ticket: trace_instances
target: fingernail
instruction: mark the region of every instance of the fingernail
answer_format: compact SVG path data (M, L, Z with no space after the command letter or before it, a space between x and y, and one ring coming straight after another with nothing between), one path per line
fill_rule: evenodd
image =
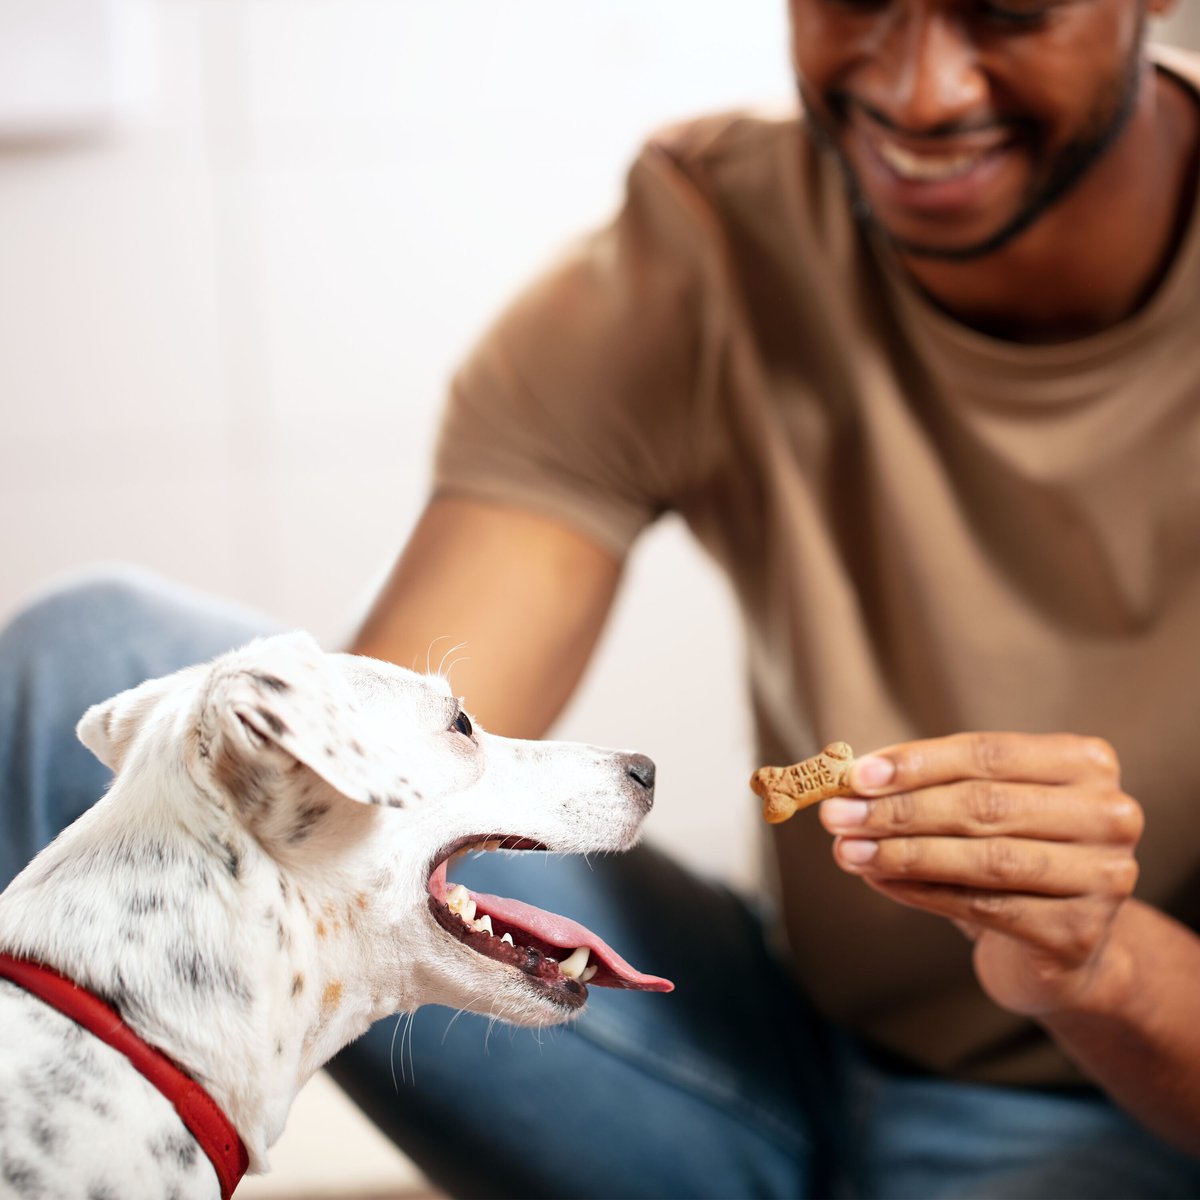
M851 782L859 790L868 791L883 787L892 781L895 775L895 764L889 759L876 756L868 756L859 760L853 767Z
M839 849L840 855L844 862L852 866L862 866L870 862L875 856L878 850L878 842L866 839L845 839L840 844Z
M857 828L865 822L869 809L868 802L861 800L836 798L825 801L821 809L821 818L826 827L835 830Z

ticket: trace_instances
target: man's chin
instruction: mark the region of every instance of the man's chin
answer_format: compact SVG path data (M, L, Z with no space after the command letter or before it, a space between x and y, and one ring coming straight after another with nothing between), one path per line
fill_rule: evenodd
M898 231L877 220L866 205L857 210L866 224L884 238L897 254L905 258L952 263L966 263L984 259L1001 251L1029 227L1038 214L1034 212L1024 213L1018 218L990 234L967 234L957 239L941 230L923 235Z

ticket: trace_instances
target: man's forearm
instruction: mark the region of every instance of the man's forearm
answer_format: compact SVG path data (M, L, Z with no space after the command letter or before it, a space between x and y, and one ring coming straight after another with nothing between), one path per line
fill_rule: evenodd
M1131 899L1121 909L1113 928L1104 967L1085 1010L1064 1012L1043 1018L1043 1024L1064 1049L1099 1086L1151 1131L1190 1153L1200 1154L1200 937L1151 906Z

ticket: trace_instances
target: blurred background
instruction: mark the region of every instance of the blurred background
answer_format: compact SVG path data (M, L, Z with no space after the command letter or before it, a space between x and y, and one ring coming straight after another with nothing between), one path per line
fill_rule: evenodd
M0 362L5 432L0 444L0 512L4 513L0 619L49 578L101 561L132 561L259 608L335 647L361 613L420 511L442 393L455 364L509 295L573 235L606 218L619 200L625 167L653 127L710 109L791 104L784 0L701 5L693 0L517 0L0 0ZM555 733L649 752L659 763L658 803L647 833L695 866L749 887L756 871L756 807L745 783L751 764L737 625L724 585L673 521L641 539L597 663ZM320 1078L302 1095L268 1177L242 1185L245 1197L394 1196L422 1193L417 1174ZM1200 3L1184 0L1158 36L1200 47ZM416 1019L445 1021L450 1014L426 1009Z

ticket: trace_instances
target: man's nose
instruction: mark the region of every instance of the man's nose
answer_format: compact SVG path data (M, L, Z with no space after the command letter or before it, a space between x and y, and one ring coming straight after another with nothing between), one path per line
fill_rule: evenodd
M878 84L870 99L888 121L907 133L933 133L951 128L982 106L987 96L987 79L980 65L978 50L959 16L951 11L931 9L928 5L896 5L894 15L877 51Z

